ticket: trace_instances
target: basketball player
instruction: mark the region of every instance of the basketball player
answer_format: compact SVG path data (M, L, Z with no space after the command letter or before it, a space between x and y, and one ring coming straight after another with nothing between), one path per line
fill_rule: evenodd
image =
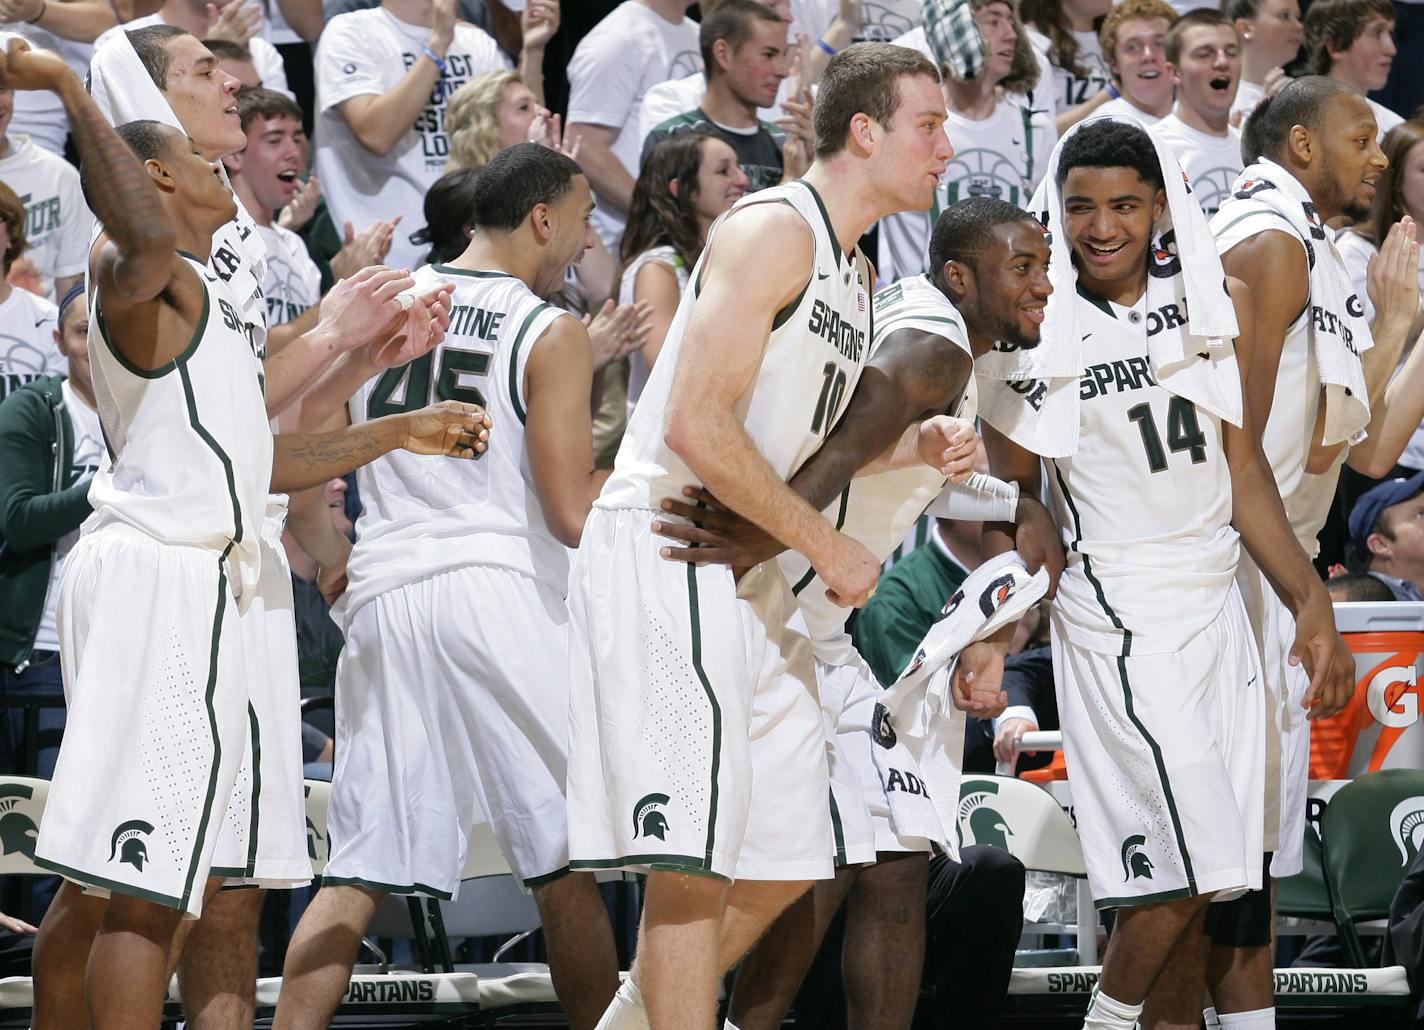
M1312 558L1335 492L1344 451L1319 447L1323 409L1315 335L1338 320L1311 291L1312 268L1341 263L1325 224L1367 217L1376 179L1388 164L1375 141L1375 118L1368 101L1348 85L1312 75L1294 81L1261 104L1246 123L1242 151L1249 167L1262 157L1274 162L1278 188L1293 179L1314 204L1319 232L1306 239L1241 180L1211 223L1226 272L1246 284L1255 300L1255 363L1251 383L1253 415L1263 427L1262 445L1295 537ZM1289 876L1301 870L1311 720L1335 714L1339 707L1328 702L1304 707L1312 682L1287 660L1291 639L1299 629L1268 587L1264 573L1244 561L1238 576L1261 648L1267 709L1267 788L1265 841L1271 877ZM1424 364L1412 358L1390 384L1418 305L1418 247L1408 218L1393 227L1370 271L1368 287L1377 315L1368 328L1374 345L1361 356L1370 409L1367 438L1348 452L1349 464L1370 477L1388 474L1424 413ZM1208 975L1213 1004L1225 1026L1274 1026L1270 900L1265 892L1255 892L1212 912L1208 927L1214 942ZM1195 1018L1196 999L1187 999L1174 1018ZM1346 276L1341 300L1357 305Z
M36 947L36 977L67 976L68 1012L36 1012L34 1026L84 1025L122 1028L155 1025L166 989L169 945L182 915L198 916L205 895L221 881L208 877L217 837L214 801L230 795L247 734L247 658L237 624L238 610L250 603L259 571L255 529L268 490L314 486L394 447L471 457L482 451L489 419L473 405L452 404L334 434L285 437L273 446L262 399L261 367L231 291L204 267L214 230L233 218L232 196L187 136L158 122L133 123L116 136L67 64L13 39L0 68L4 88L52 90L64 104L89 174L89 197L107 230L96 242L90 276L97 289L91 319L99 336L91 359L99 410L113 463L96 476L91 497L95 512L74 551L61 587L59 620L70 717L36 851L36 862L67 877L41 927Z
M1147 311L1149 243L1167 203L1165 172L1144 129L1126 122L1100 121L1083 124L1062 143L1052 175L1062 196L1061 218L1071 253L1075 328L1045 326L1045 346L1081 333L1084 366L1077 448L1073 456L1047 461L1050 497L1070 557L1052 608L1054 656L1066 753L1091 889L1098 907L1117 909L1117 921L1085 1024L1093 1030L1135 1027L1145 998L1186 931L1200 925L1208 900L1259 885L1261 775L1259 670L1249 624L1233 579L1241 542L1297 615L1293 657L1304 660L1322 704L1336 706L1352 687L1353 662L1335 630L1328 595L1292 535L1254 436L1250 404L1251 332L1246 290L1238 279L1226 282L1241 330L1233 356L1214 359L1216 383L1230 390L1239 368L1244 422L1240 428L1155 382L1147 337L1168 325L1162 311ZM1036 495L1040 485L1040 459L987 426L983 431L995 471ZM990 525L985 542L995 552L1009 548L1004 533Z
M568 268L592 245L590 185L573 160L537 144L519 144L494 157L471 188L474 231L462 257L418 271L419 285L454 285L452 326L443 343L427 356L366 383L351 402L356 423L425 405L431 396L487 403L503 430L497 451L453 476L393 454L359 473L364 510L350 563L344 617L347 643L338 671L337 756L329 816L331 851L320 892L293 935L275 1025L284 1028L325 1028L342 996L362 934L377 906L390 893L448 898L458 893L470 829L488 815L503 853L538 905L556 991L573 1027L591 1030L619 985L611 926L591 872L570 873L564 793L568 710L567 609L568 548L577 546L590 507L608 473L594 471L591 418L593 376L588 336L578 319L540 299L558 291Z
M662 560L653 526L661 500L703 485L732 509L807 556L841 604L860 605L872 590L879 563L786 486L785 481L832 430L858 380L868 352L870 275L852 248L873 220L897 210L926 209L952 150L941 128L946 115L934 64L906 48L864 43L844 50L828 62L816 107L816 159L804 179L745 198L714 228L626 434L612 475L590 514L570 578L571 740L569 767L570 854L573 868L650 868L637 966L604 1018L603 1025L708 1026L715 1015L717 981L809 881L832 875L824 728L808 686L783 675L776 640L794 603L780 570L764 563L737 582L727 567L682 567Z
M945 477L927 465L852 479L857 460L839 461L839 455L862 441L894 433L912 419L943 412L972 421L978 402L970 358L985 354L999 340L1020 347L1037 346L1045 302L1052 290L1047 277L1049 249L1042 230L1028 212L995 198L976 197L949 206L936 220L929 247L930 276L910 276L876 294L872 359L836 432L788 483L813 505L827 503L843 529L881 558L891 553L945 484ZM897 838L871 753L870 716L881 688L844 631L845 611L830 604L799 554L783 554L780 561L795 590L818 658L821 699L829 714L835 758L848 764L862 796L845 797L833 775L833 791L846 845L835 879L822 881L790 907L742 962L731 1001L730 1021L741 1030L779 1027L830 922L847 895L854 894L847 925L846 987L852 1026L895 1028L909 1025L918 996L925 938L923 921L929 857L928 841ZM767 534L718 509L714 497L698 492L701 509L669 499L665 509L700 524L658 523L660 533L698 546L671 550L668 557L748 567L782 550ZM961 518L1016 521L1016 547L1033 570L1046 563L1054 581L1062 569L1062 550L1050 517L1037 500L1010 491L994 493L984 484L976 498L958 486ZM1000 675L979 668L988 691L956 694L960 706L986 718L997 714ZM850 828L855 807L867 810L874 864L861 865L870 855L853 853ZM965 654L966 669L1002 657L987 646Z

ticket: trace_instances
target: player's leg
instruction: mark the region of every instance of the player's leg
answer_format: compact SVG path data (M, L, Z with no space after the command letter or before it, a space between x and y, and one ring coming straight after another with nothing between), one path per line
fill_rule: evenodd
M1099 992L1127 1005L1140 1007L1190 926L1199 922L1209 899L1201 895L1169 901L1119 908L1104 960L1098 987Z
M532 893L539 910L555 991L574 1030L584 1030L595 1026L617 990L619 971L611 925L594 874L574 872L533 887Z
M85 988L92 1025L109 1030L150 1030L159 1023L167 990L168 956L183 910L127 895L113 894L90 951Z
M1145 1002L1140 1025L1151 1030L1195 1030L1201 1024L1205 998L1203 987L1206 977L1207 959L1211 950L1211 937L1204 925L1212 905L1201 907L1194 921L1189 924L1154 984Z
M929 856L921 852L881 852L873 866L864 867L849 898L842 966L848 1010L848 1025L854 1030L903 1030L911 1024L917 1002L925 952L926 902Z
M775 1030L785 1017L822 942L828 926L865 867L852 866L838 869L834 879L817 881L812 888L788 906L742 960L738 968L728 1010L728 1020L739 1030Z
M650 1024L656 1030L678 1027L712 1027L717 1008L717 987L727 967L720 959L723 917L729 885L721 878L655 870L648 874L637 962L638 984Z
M32 1022L33 1030L82 1030L89 1025L85 998L85 976L90 951L108 904L108 898L84 894L76 883L67 880L62 883L40 925L33 949L34 1003Z
M178 960L178 978L187 1026L193 1030L238 1030L251 1026L254 1018L257 965L257 932L265 891L254 888L220 891L205 904L202 917L189 934Z
M1206 970L1207 983L1213 1007L1220 1016L1243 1016L1248 1014L1260 1020L1263 1026L1274 1026L1274 962L1273 917L1274 883L1265 890L1250 892L1230 905L1216 925L1209 924L1213 941ZM1268 870L1272 856L1267 856Z
M294 931L284 963L282 989L273 1023L274 1030L323 1030L328 1026L348 983L363 934L386 894L362 886L332 885L319 890Z

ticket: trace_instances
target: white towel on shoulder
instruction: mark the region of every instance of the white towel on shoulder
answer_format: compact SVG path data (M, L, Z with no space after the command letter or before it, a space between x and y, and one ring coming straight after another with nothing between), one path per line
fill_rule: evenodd
M1241 172L1233 186L1232 195L1222 204L1212 221L1214 227L1226 226L1252 206L1264 205L1286 220L1304 244L1308 261L1311 316L1309 322L1309 342L1325 394L1324 445L1361 442L1370 418L1369 399L1360 356L1374 345L1362 301L1355 290L1348 269L1327 228L1322 223L1306 189L1286 168L1264 157Z
M901 676L883 692L872 722L873 753L897 835L931 839L952 856L958 855L957 815L964 740L965 714L954 706L950 684L960 653L974 641L984 639L1015 620L1047 591L1049 574L1043 569L1031 577L1017 552L1008 552L982 565L970 575L948 601ZM905 789L904 771L896 768L894 752L903 745L923 780L923 796ZM899 790L893 786L896 776L901 780Z
M1154 378L1163 387L1236 426L1242 422L1242 396L1233 343L1239 328L1208 224L1172 151L1131 117L1111 117L1142 128L1155 148L1168 201L1153 230L1146 301L1149 314L1174 308L1178 318L1148 317L1149 330L1148 357ZM1078 123L1057 143L1029 209L1048 233L1051 249L1050 280L1055 290L1048 301L1038 347L1009 351L993 350L976 361L982 418L1026 449L1047 457L1061 457L1075 453L1079 428L1079 379L1083 366L1082 340L1077 321L1076 272L1065 228L1056 170L1066 141L1100 118ZM1026 383L1040 391L1036 406Z

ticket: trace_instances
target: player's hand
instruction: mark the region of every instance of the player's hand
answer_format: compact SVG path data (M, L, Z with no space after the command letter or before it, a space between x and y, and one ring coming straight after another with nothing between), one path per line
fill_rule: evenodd
M245 0L225 0L221 3L206 3L209 25L205 38L228 40L245 46L260 28L260 9L256 3L250 3Z
M66 77L74 74L62 58L49 50L33 49L27 41L17 36L11 38L4 52L0 54L0 89L29 91L34 90L57 90Z
M951 679L951 695L956 708L976 717L991 719L1002 713L1007 705L1007 695L1002 690L1004 658L1002 649L987 641L975 641L962 651Z
M664 512L688 520L683 522L660 518L653 523L653 531L662 536L685 543L691 546L660 548L660 555L668 560L699 564L722 564L731 566L737 575L785 551L783 545L760 528L724 506L709 492L701 488L685 487L683 493L689 500L685 502L670 498L663 501L661 507Z
M0 23L12 23L33 22L43 14L46 6L45 0L0 0Z
M13 933L20 934L34 934L38 932L38 928L16 917L0 912L0 927Z
M1303 663L1311 681L1302 702L1310 720L1332 717L1342 711L1353 695L1355 687L1355 665L1353 655L1335 628L1333 608L1322 586L1318 596L1301 608L1296 617L1296 636L1289 653L1288 663L1294 667Z
M1038 731L1039 727L1029 720L1022 718L1012 718L1001 722L995 734L992 747L993 753L997 762L1012 765L1016 763L1019 753L1015 744L1025 733Z
M333 334L337 349L341 351L355 350L376 340L388 337L396 319L408 309L396 298L416 285L407 270L375 265L363 269L337 283L322 300L320 326Z
M1060 533L1051 516L1043 505L1035 498L1021 496L1018 503L1017 516L1014 533L1015 549L1023 560L1029 574L1036 574L1040 568L1048 570L1049 582L1046 598L1052 599L1066 563L1066 559Z
M385 335L377 337L368 348L368 359L378 370L401 366L426 354L442 341L449 326L452 310L453 284L442 284L412 296L410 308L396 316L385 329Z
M433 24L428 44L443 60L453 40L454 29L458 16L458 0L433 0Z
M543 50L558 30L560 22L560 9L558 0L529 0L521 16L523 50Z
M411 453L423 455L439 455L475 459L486 450L491 421L483 408L477 405L455 401L443 401L414 412L389 417L402 420L405 434L403 448Z
M613 362L620 360L643 346L651 329L648 320L653 310L648 302L618 305L610 297L596 314L583 316L583 322L589 335L593 359L593 370L597 372Z
M308 223L315 213L321 198L320 184L317 177L314 173L305 182L299 181L290 201L279 213L278 222L281 227L293 232L297 232Z
M978 438L972 422L945 415L937 415L923 421L920 425L917 444L920 460L925 464L936 469L952 482L965 482L973 472L977 454Z
M881 564L870 551L857 541L843 534L832 531L829 543L819 555L810 556L814 570L827 585L826 596L839 607L862 607L874 594Z
M1375 308L1378 321L1397 331L1407 331L1419 310L1419 245L1417 241L1417 227L1410 215L1405 215L1390 228L1378 254L1371 258L1367 271L1367 293Z
M383 263L389 252L395 228L401 220L402 215L396 215L393 219L375 221L359 234L354 233L351 222L344 223L344 240L342 248L332 258L329 263L333 276L338 280L348 278L365 268Z
M320 592L328 607L332 607L348 587L347 568L346 561L342 561L339 565L319 567L316 583Z

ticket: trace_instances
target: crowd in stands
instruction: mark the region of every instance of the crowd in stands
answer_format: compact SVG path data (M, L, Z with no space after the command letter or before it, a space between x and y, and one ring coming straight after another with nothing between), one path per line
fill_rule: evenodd
M412 269L457 258L470 236L469 184L498 152L531 141L575 159L593 188L597 240L550 299L584 318L603 395L594 423L597 460L606 468L653 367L714 221L745 195L801 176L812 162L817 79L832 55L859 40L891 41L927 54L941 67L953 153L930 210L889 216L866 239L881 284L926 271L930 230L941 209L968 196L993 196L1025 207L1045 173L1056 139L1082 119L1113 114L1143 123L1175 152L1205 213L1213 216L1243 167L1240 128L1256 103L1304 72L1332 77L1370 96L1388 166L1366 221L1331 228L1364 299L1369 266L1390 227L1405 216L1424 222L1424 3L1419 0L1120 0L969 0L984 47L982 66L962 75L927 22L943 0L621 0L133 0L0 0L0 48L14 35L57 53L82 76L96 47L116 32L169 25L203 39L227 83L247 147L222 162L233 189L265 243L269 354L316 324L327 292L373 264ZM51 698L30 725L16 707L0 725L3 771L49 776L64 723L54 587L88 512L87 485L105 455L87 354L94 341L84 283L96 221L86 204L64 113L50 93L0 91L0 694ZM1424 601L1424 425L1396 467L1344 478L1317 563L1340 601ZM978 524L925 519L852 625L857 646L883 683L896 678L946 599L980 563ZM987 771L1018 762L1017 737L1058 726L1045 618L1031 611L1008 667L1009 707L995 720L970 720L965 768ZM330 696L343 639L327 608L342 588L288 531L284 539L294 581L303 695ZM292 498L290 518L351 539L361 509L353 475ZM331 716L314 715L303 740L308 775L331 775ZM1007 916L1022 885L1007 880Z

